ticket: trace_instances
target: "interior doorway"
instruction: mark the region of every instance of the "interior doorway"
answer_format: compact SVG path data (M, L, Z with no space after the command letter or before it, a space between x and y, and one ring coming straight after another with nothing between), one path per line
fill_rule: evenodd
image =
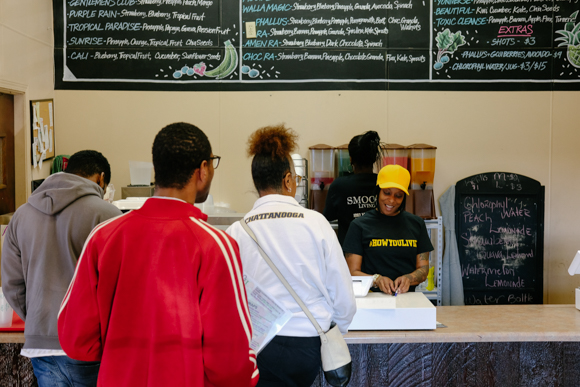
M15 211L15 164L14 141L14 99L13 95L9 94L0 93L0 215L13 212Z

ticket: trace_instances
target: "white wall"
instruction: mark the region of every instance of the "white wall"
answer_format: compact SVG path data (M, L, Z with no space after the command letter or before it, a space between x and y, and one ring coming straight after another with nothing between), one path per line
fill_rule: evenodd
M42 170L32 168L31 163L29 104L30 100L54 98L53 62L52 2L43 0L0 0L0 91L14 95L15 144L16 194L16 205L18 206L25 202L30 192L30 181L45 177L49 172L49 166L46 162Z
M434 190L437 198L451 185L460 179L480 172L503 171L518 173L536 179L546 186L545 259L546 301L552 303L573 302L573 288L580 285L580 279L569 277L564 269L580 247L577 243L580 230L574 228L580 215L573 190L580 182L571 181L580 165L580 154L574 149L580 138L580 128L575 119L575 108L580 102L580 92L385 92L373 91L267 92L127 92L102 91L56 91L57 113L56 117L59 127L58 149L60 153L72 153L83 148L94 148L104 152L113 166L113 182L117 188L130 183L128 160L151 161L151 145L156 132L170 122L184 121L196 124L208 134L215 154L222 156L222 162L215 176L212 191L216 202L226 202L240 212L248 211L256 198L250 175L250 161L246 155L246 141L251 132L262 126L284 122L300 134L300 154L308 158L308 146L320 143L340 145L348 142L352 136L368 130L377 130L384 141L402 144L426 143L438 146Z

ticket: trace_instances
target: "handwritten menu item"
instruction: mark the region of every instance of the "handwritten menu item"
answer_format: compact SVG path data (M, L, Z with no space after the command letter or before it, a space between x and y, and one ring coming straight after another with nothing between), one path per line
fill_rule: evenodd
M466 305L513 304L541 304L543 300L543 252L544 188L538 181L518 174L502 172L488 172L469 177L456 182L456 231Z
M532 90L559 86L576 89L580 86L580 3L575 0L389 0L378 2L361 2L350 0L222 0L55 0L54 4L56 88L84 89L246 90L251 89L337 89L352 88L365 89L410 88L442 89L464 85L474 89L505 89L511 82Z

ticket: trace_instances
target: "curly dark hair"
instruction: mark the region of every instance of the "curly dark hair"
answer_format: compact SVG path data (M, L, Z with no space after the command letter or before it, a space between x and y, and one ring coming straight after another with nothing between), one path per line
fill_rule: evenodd
M376 162L381 160L382 152L380 146L380 137L376 131L368 131L363 134L359 135L352 138L348 146L349 154L352 160L352 164L355 164L361 167L371 167Z
M264 127L255 131L248 139L248 155L253 157L251 168L253 181L256 188L259 192L270 189L281 191L282 187L282 180L287 173L291 171L290 159L290 155L297 147L297 142L298 136L291 128L286 128L284 124Z
M109 162L100 152L92 150L83 150L74 154L68 159L68 163L65 172L68 173L78 175L82 177L89 178L94 175L104 173L104 184L109 185L111 178L111 171Z
M170 124L165 127L156 135L152 149L153 162L155 173L155 185L162 188L170 188L183 189L204 160L209 160L212 152L211 146L207 137L199 128L191 124L181 122Z

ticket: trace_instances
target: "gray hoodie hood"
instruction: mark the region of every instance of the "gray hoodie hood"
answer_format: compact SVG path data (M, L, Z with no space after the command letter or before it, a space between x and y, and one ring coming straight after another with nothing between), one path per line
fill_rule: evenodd
M61 211L73 202L82 197L90 195L96 196L102 199L104 194L103 189L95 183L85 178L69 173L62 172L56 174L50 175L32 194L29 198L28 203L38 210L48 215L53 215Z

